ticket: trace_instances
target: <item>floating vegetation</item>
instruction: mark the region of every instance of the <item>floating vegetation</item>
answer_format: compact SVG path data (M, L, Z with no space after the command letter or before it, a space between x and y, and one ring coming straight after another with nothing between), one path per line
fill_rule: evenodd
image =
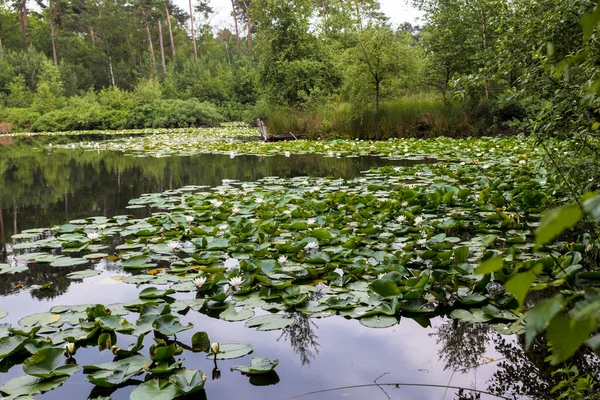
M207 139L219 130L209 131L194 142L188 132L100 143L96 149L120 149L132 154L156 156L206 152L258 153L315 152L337 156L372 154L450 159L456 162L378 168L352 180L303 177L284 179L271 176L255 182L223 181L219 187L186 186L176 190L146 194L129 202L129 208L147 210L145 219L126 215L80 219L47 229L29 230L13 237L11 264L0 265L0 274L26 271L30 263L46 264L53 268L70 268L68 279L84 279L104 273L100 265L108 261L121 271L120 283L142 286L137 299L125 304L61 306L19 320L20 327L1 324L0 358L20 357L26 376L13 379L0 388L3 393L15 396L36 394L57 387L80 368L72 364L59 365L65 351L70 358L80 347L93 346L113 351L117 359L107 364L82 366L87 380L100 387L115 387L142 373L149 377L131 393L132 398L174 398L203 389L206 378L202 371L186 369L178 356L185 352L206 352L209 359L220 360L242 357L254 351L249 344L234 343L211 346L207 332L197 332L187 344L176 338L194 325L184 325L176 314L200 312L232 322L244 321L247 328L267 331L283 329L295 323L294 313L317 319L336 315L357 320L368 328L387 328L399 323L400 318L445 315L468 322L492 322L499 333L522 332L519 291L505 291L502 286L516 273L542 265L534 277L534 289L563 286L570 273L577 271L583 249L558 243L551 254L534 249L533 230L539 222L539 213L564 193L554 176L549 174L526 138L504 138L457 141L442 139L429 141L397 140L377 143L345 141L268 144ZM272 374L278 362L258 357L234 368L248 375ZM145 356L139 353L151 334L154 341ZM117 338L130 338L126 346L117 345ZM553 257L562 264L557 269Z

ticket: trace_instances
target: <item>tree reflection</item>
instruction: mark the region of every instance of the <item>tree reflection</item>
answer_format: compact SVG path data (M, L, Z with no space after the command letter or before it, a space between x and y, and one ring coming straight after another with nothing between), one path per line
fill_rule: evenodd
M566 366L551 366L546 359L551 354L545 337L541 336L534 340L529 350L525 350L525 334L508 336L493 332L488 324L467 323L456 320L449 320L439 326L433 335L437 336L436 343L440 346L439 359L443 361L447 370L466 372L487 363L482 357L488 345L492 345L500 355L495 364L496 368L487 384L487 391L495 395L516 399L525 397L533 399L553 399L558 397L560 392L551 393L551 390L565 377L554 372ZM596 376L600 368L600 359L588 348L581 350L569 361L569 365L577 366L581 376ZM456 393L456 399L467 399L478 398L476 394L465 391Z
M302 365L309 365L311 362L319 352L320 345L318 342L318 337L315 332L315 329L318 329L317 325L311 320L309 316L304 314L295 312L296 313L288 313L286 316L290 318L294 318L295 322L291 325L283 329L281 336L278 339L278 341L282 339L289 342L291 347L300 357Z
M436 343L442 347L439 353L439 360L443 360L445 364L444 369L456 371L473 369L481 363L483 353L484 354L490 330L489 325L467 323L454 319L444 323L438 327L435 333L430 334L430 336L437 336Z

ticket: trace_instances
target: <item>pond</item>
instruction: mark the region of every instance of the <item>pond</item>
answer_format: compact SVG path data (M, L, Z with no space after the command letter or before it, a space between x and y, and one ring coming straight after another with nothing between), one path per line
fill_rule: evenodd
M86 316L79 304L103 304L116 311L112 314L126 317L129 311L121 306L138 300L141 291L153 286L163 290L175 281L181 290L149 297L179 310L177 342L190 345L196 332L205 331L213 342L250 344L255 356L280 361L273 373L246 376L231 367L249 362L250 357L214 361L204 352L186 350L178 357L189 370L202 370L208 377L204 391L189 396L212 399L359 398L409 398L428 399L451 398L544 398L554 383L543 363L545 348L525 353L523 341L512 335L500 335L488 324L474 324L451 318L444 312L430 313L425 302L388 327L378 329L364 325L349 312L345 318L322 308L313 310L310 318L300 308L254 308L258 316L277 310L289 321L278 329L263 331L248 327L232 306L196 306L190 298L190 282L171 280L160 281L134 270L125 271L114 256L129 243L111 233L102 234L101 242L77 242L75 229L89 217L101 217L94 226L100 233L113 217L128 215L130 220L150 217L150 204L159 201L161 208L183 213L181 206L171 206L174 198L191 205L193 196L211 196L219 190L222 200L211 199L216 210L233 190L228 182L238 186L241 195L258 189L242 182L261 182L275 192L274 201L281 201L283 186L292 191L307 180L322 187L318 191L335 193L336 187L327 188L328 182L351 192L356 178L377 184L382 177L364 171L390 166L400 169L434 165L435 158L390 159L368 156L341 158L311 154L260 156L252 155L200 154L159 158L137 157L118 151L48 147L31 138L5 140L0 148L0 224L2 249L0 283L0 309L9 313L0 322L17 326L23 317L52 310L61 315ZM6 271L23 265L23 254L34 254L40 249L27 243L47 237L36 228L62 226L48 239L52 257L59 257L52 237L70 235L72 241L92 249L63 246L63 254L101 254L92 258L94 273L78 279L69 274L90 269L71 265L53 265L59 258L37 263L28 262L21 270ZM93 385L79 368L64 384L36 398L102 398L125 399L145 379L143 374L111 387ZM116 359L110 349L98 351L96 337L80 345L71 362L80 366L107 363ZM0 361L0 385L24 374L22 364L28 352L20 351ZM343 292L344 272L339 275L321 275L316 285L328 296ZM109 342L123 347L135 341L127 330L111 329ZM304 284L306 292L294 292L294 296L318 302L323 293ZM153 343L161 344L164 336L147 334L140 354L146 356ZM158 258L158 269L168 260L176 267L172 252L164 247L153 249L165 258ZM52 337L68 326L48 323L40 332ZM278 269L267 274L270 284L295 270ZM218 242L220 233L203 233L218 239L207 244L191 240L210 257L210 244ZM250 294L247 299L238 298L236 305L265 303ZM339 315L356 306L338 304ZM314 235L327 235L323 228L311 228ZM365 257L362 264L386 262ZM220 313L233 309L230 322ZM179 302L187 301L191 309L178 308ZM193 252L182 248L180 259ZM73 306L66 313L56 306ZM194 223L200 230L199 213ZM250 268L239 255L243 268ZM7 349L8 343L0 343L0 349ZM311 224L325 226L319 219ZM195 205L196 212L207 210ZM260 264L265 270L273 264ZM132 259L145 256L134 253ZM190 322L194 328L184 330Z

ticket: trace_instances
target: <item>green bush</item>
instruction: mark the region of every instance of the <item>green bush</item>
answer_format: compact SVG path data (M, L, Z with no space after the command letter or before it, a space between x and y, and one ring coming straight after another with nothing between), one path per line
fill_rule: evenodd
M127 112L119 110L111 110L98 105L93 107L83 108L66 108L49 112L43 115L36 120L30 128L34 131L39 132L85 130L104 130L125 129L127 122Z
M140 104L133 108L128 117L128 127L133 128L156 128L160 127L164 128L214 126L224 121L224 117L220 114L215 106L209 103L202 103L194 99L185 100L171 99L166 100L156 100L150 103Z
M13 131L23 131L30 130L33 123L40 117L40 113L35 111L30 108L0 108L0 121L5 121L11 124Z

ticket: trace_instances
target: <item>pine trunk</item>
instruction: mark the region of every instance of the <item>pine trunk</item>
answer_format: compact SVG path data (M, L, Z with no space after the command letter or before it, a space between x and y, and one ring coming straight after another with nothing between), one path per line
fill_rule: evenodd
M163 38L162 25L160 19L158 19L159 42L160 53L161 57L161 62L164 75L168 74L167 73L165 57L164 48Z
M198 59L196 41L194 25L193 9L192 4L192 0L189 0L190 16L190 25L192 40L194 56L195 61L199 60Z
M236 41L238 48L239 46L240 40L238 23L238 19L236 11L235 6L234 0L231 0L232 6L232 14L234 19L236 36Z
M21 0L20 3L20 17L21 31L25 41L24 49L27 50L29 43L28 20L27 8L26 1L28 0Z
M147 36L147 40L148 42L150 54L151 68L151 73L154 77L156 74L156 63L151 33L148 21L144 18L144 24ZM142 9L142 14L145 18L146 14L144 10L143 11Z
M172 28L170 14L168 7L168 4L165 3L165 10L167 21L168 28L169 32L170 44L172 52L172 56L174 60L176 56L175 44L174 43Z

